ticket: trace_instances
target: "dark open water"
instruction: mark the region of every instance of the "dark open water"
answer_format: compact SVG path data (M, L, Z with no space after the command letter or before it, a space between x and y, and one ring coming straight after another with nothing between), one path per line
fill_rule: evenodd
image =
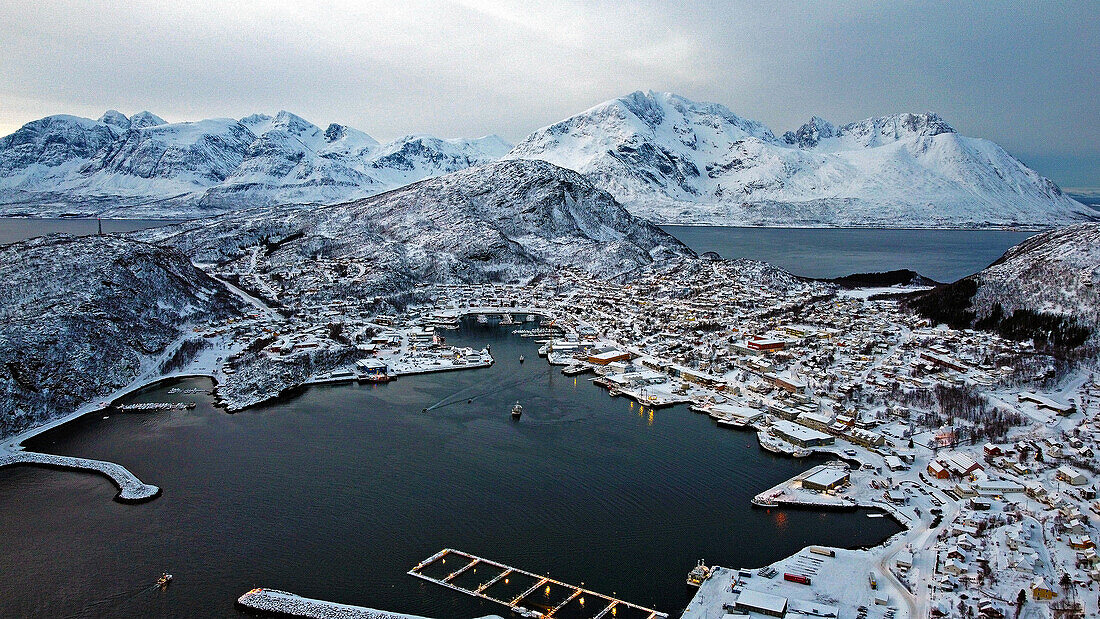
M234 615L233 600L254 586L273 587L323 599L438 617L475 617L507 610L405 575L407 569L444 547L453 547L672 613L682 608L691 595L683 580L697 559L728 566L761 566L813 543L847 546L874 545L900 529L892 520L850 513L753 509L750 497L816 463L775 457L758 448L754 435L717 428L709 418L680 407L644 412L579 378L566 378L535 355L538 344L510 335L505 329L470 322L450 337L451 343L490 344L499 362L492 368L404 378L388 385L310 388L297 397L230 416L213 409L205 396L165 395L169 386L208 386L206 379L180 380L131 397L135 401L197 400L193 411L87 417L36 438L28 448L117 461L165 493L143 506L112 502L115 486L98 476L29 468L0 470L0 616L190 617ZM163 569L175 573L175 581L164 593L148 588ZM517 399L527 408L521 421L513 424L507 413ZM420 411L442 401L451 405Z
M981 270L1001 256L1008 249L1036 232L984 230L846 229L842 228L814 229L719 227L715 226L671 226L660 226L699 253L712 251L727 259L748 258L769 262L802 277L831 278L854 274L909 269L940 282L951 282Z
M65 233L81 237L98 233L98 223L96 219L76 218L34 218L0 217L0 245L11 243L37 236L53 233ZM103 233L127 232L172 224L175 220L117 219L101 219Z

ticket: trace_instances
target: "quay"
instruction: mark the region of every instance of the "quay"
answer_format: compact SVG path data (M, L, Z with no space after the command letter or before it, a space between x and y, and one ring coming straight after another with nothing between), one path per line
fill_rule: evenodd
M302 597L292 593L271 589L256 588L239 597L237 601L237 607L250 611L285 617L297 617L311 619L424 619L417 616L395 613L356 606L347 605Z
M67 470L90 471L103 475L110 479L119 490L114 500L124 503L140 503L149 501L160 495L162 489L153 485L145 484L126 468L118 464L103 461L33 452L18 451L7 453L0 453L0 468L7 466L30 465Z
M417 564L408 574L470 595L502 604L521 616L539 619L562 618L611 619L667 619L667 614L630 603L580 587L453 549L444 549ZM447 566L448 558L453 561Z
M833 488L818 488L812 489L806 481L820 475L826 475L836 471L834 484L847 484L848 473L829 463L816 466L776 485L758 494L751 500L751 504L757 507L799 507L853 510L859 507L859 503L852 499L835 493ZM829 486L835 485L829 482Z

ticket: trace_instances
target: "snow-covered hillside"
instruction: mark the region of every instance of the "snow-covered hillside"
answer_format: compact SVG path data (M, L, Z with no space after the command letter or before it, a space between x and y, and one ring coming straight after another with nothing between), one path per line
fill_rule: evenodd
M109 216L186 217L218 213L245 207L283 203L329 203L369 196L413 182L494 160L507 152L510 146L495 136L473 139L442 139L421 135L407 136L382 145L361 131L333 123L324 130L285 110L274 117L256 114L239 120L216 119L170 124L145 111L130 118L111 110L97 121L70 116L52 116L30 123L0 141L0 214L50 215L76 213Z
M178 248L198 263L219 264L218 268L238 273L246 284L259 273L273 297L295 299L295 303L348 298L364 299L408 291L421 282L524 282L563 266L579 267L598 277L612 277L673 258L693 255L682 243L649 223L632 216L608 194L594 187L580 174L539 161L510 161L490 164L431 179L371 198L327 206L286 206L252 210L135 233L138 238ZM346 280L334 281L322 274L329 267L348 274Z
M180 252L114 236L75 237L52 235L0 247L0 276L6 284L0 291L0 393L0 437L69 413L83 403L111 393L152 368L153 359L190 332L189 326L215 319L241 315L241 302L221 284L193 266L186 256Z
M1100 342L1100 223L1082 223L1038 234L1009 249L1003 256L982 271L952 283L915 296L909 302L913 308L928 317L956 328L974 327L993 330L1013 339L1029 339L1058 346L1075 347L1086 341Z
M1006 313L1021 308L1037 312L1077 317L1093 328L1100 327L1100 224L1084 223L1039 234L1011 248L997 261L974 276L978 284L978 291L973 300L974 308L979 315L986 315L993 304L1000 304Z
M669 93L635 92L535 132L512 149L506 158L542 159L583 173L598 186L610 192L633 213L661 223L796 226L901 226L910 227L1051 226L1094 218L1096 213L1065 195L1054 183L1034 172L990 141L962 136L935 114L904 114L874 118L838 127L816 117L799 129L779 137L762 124L736 116L723 105L695 102Z

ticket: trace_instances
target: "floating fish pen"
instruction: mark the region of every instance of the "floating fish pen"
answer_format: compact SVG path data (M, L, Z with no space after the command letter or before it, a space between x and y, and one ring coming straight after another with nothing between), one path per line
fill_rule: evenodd
M196 405L194 402L141 402L143 403L119 404L113 407L120 412L147 412L194 409Z
M537 574L452 549L445 549L419 563L408 574L466 594L502 604L521 616L546 619L667 619L667 614Z

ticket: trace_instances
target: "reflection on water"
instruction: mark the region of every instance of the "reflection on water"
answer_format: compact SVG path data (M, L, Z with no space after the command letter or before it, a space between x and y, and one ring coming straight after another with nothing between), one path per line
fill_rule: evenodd
M767 564L810 544L871 545L900 530L890 518L867 519L862 512L836 513L753 509L753 495L820 462L779 458L759 449L754 434L716 428L712 421L681 406L655 411L609 395L583 378L567 378L538 358L536 342L512 336L504 329L471 321L447 338L457 346L490 343L499 363L486 369L403 378L391 384L309 388L295 398L231 415L213 409L206 394L166 393L172 387L209 387L209 381L195 378L157 386L131 397L132 401L197 401L195 410L89 416L36 438L29 448L117 461L165 491L156 501L139 506L116 504L112 485L99 477L35 469L0 469L0 616L64 616L110 605L109 616L233 616L235 598L256 586L284 589L311 597L436 617L471 617L505 613L503 608L406 575L408 569L447 546L670 613L682 608L691 595L683 580L697 559L738 568ZM176 575L171 588L132 595L149 587L164 569ZM509 410L517 399L525 406L522 421L512 422ZM423 408L440 401L455 403L424 413Z

